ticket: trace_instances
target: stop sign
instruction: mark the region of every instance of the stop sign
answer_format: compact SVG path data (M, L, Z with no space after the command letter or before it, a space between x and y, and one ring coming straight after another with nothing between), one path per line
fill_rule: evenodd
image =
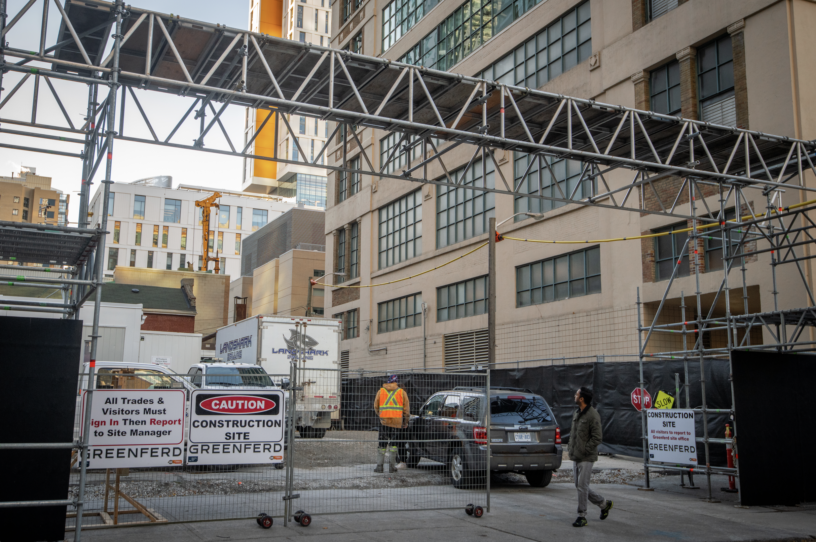
M641 388L637 387L631 393L631 402L635 408L639 411L641 410ZM645 397L645 406L647 409L652 408L652 398L648 391L644 389Z

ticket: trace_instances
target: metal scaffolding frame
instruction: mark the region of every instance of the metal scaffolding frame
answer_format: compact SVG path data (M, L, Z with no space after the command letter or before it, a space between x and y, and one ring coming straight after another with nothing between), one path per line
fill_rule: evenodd
M95 361L114 139L257 160L317 166L329 170L550 201L579 206L631 211L693 220L695 240L700 227L714 226L724 240L734 228L751 227L743 239L763 238L787 253L777 264L802 261L795 253L796 243L812 243L811 233L767 224L790 216L806 217L812 207L778 211L733 224L723 222L725 201L733 197L741 206L750 201L745 194L749 189L773 202L781 190L816 191L804 182L804 171L815 171L816 143L575 98L283 39L124 5L123 0L52 0L60 15L57 43L46 46L50 0L30 0L8 21L7 0L0 0L0 86L9 73L18 74L13 88L0 96L0 133L52 142L52 147L0 143L0 147L72 157L83 160L78 229L90 238L86 259L74 261L72 288L68 310L77 318L80 305L95 295L91 358ZM158 134L137 89L194 99L168 134ZM444 156L460 146L470 153L465 172L478 160L495 163L496 187L462 184L451 175ZM334 129L318 154L307 158L287 117L292 114L334 122ZM542 175L532 172L534 164L552 174L549 158L580 160L584 168L575 189L568 194L555 182L558 196L545 195ZM790 346L783 324L796 314L802 327L814 322L812 306L795 313L775 310L773 314L726 316L726 327L779 326L780 349ZM231 136L220 118L229 106L268 111L267 117L248 138ZM76 127L67 111L55 80L87 85L87 110L84 124ZM42 8L38 51L14 42L10 30L39 3ZM399 141L377 170L376 159L360 138L365 127L399 134ZM498 149L528 156L530 164L520 179L506 179L494 155ZM103 161L105 166L101 220L98 228L88 228L90 188ZM35 87L28 120L7 117L2 110L24 85ZM37 107L41 79L64 117L50 125L37 119ZM713 185L722 193L721 208L698 213L694 195ZM275 129L272 156L247 152L263 129ZM278 154L278 125L292 138L299 151L297 161ZM85 465L82 461L79 500L59 503L77 506L77 541L81 536ZM191 144L173 140L183 124L198 123L198 136ZM125 132L125 119L137 115L151 136L142 137ZM639 326L639 336L649 333L639 350L642 361L651 333L664 331L654 321L650 327ZM659 193L655 184L669 177L680 177L671 194ZM628 175L631 180L613 188L607 179L611 173ZM531 174L539 189L531 194L521 189ZM697 326L719 326L718 319L698 318ZM728 273L736 259L730 258L721 290L728 292ZM359 169L352 169L349 158L360 154ZM7 242L0 224L0 253ZM330 151L337 163L321 163ZM786 239L790 232L800 236L792 245ZM658 205L647 207L647 191ZM581 185L590 186L588 194L577 194ZM705 351L699 343L692 351L701 356ZM689 193L689 211L680 201ZM727 351L741 346L730 342ZM84 449L86 442L71 445Z

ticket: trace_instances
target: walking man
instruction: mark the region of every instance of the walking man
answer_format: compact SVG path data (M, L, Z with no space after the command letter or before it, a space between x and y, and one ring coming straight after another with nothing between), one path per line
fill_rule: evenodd
M602 441L602 431L600 417L598 413L591 405L593 397L592 390L582 386L575 394L574 399L578 407L573 417L568 448L569 457L573 462L575 485L578 492L578 517L572 526L577 527L586 526L587 499L601 508L600 520L605 520L613 506L613 502L605 499L590 488L590 483L593 465L598 459L598 447Z
M397 375L391 375L376 394L374 402L374 409L377 413L381 423L378 436L378 455L375 473L383 473L386 454L389 458L389 473L397 473L396 467L398 447L402 440L402 434L407 427L410 416L409 400L405 391L399 387Z

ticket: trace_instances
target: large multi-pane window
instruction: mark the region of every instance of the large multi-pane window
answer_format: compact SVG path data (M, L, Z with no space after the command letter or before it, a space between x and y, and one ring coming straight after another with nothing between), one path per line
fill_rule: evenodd
M437 204L436 209L437 217L437 248L442 248L487 232L489 219L495 215L495 200L494 193L472 189L471 187L494 188L494 163L488 159L486 172L483 172L483 162L479 160L473 162L466 173L464 167L450 174L451 178L463 187L457 188L441 185L437 186Z
M135 243L133 243L137 246L141 246L142 226L141 222L136 224L135 237Z
M114 226L113 241L114 244L119 244L120 240L121 221L116 221Z
M539 304L597 293L601 290L600 247L594 247L516 267L517 307Z
M437 288L437 321L440 322L484 314L488 311L488 276L484 276Z
M344 49L353 53L362 54L363 50L362 51L363 45L362 32L359 32L348 42Z
M571 10L546 28L481 73L480 77L502 83L537 88L589 58L592 54L590 8L590 4L587 2Z
M214 247L215 235L213 230L209 230L208 241L208 249L210 252L214 251Z
M351 279L359 277L359 223L355 221L351 226L350 231L351 235L350 258L349 276L346 278Z
M147 264L147 268L153 268L154 252L152 251L148 251Z
M363 0L343 0L342 7L342 21L343 23L348 20L353 13L361 6Z
M443 70L450 69L542 0L501 0L483 1L471 0L464 4L401 58L402 62ZM503 59L499 77L511 73L507 66L514 68L514 74L501 82L507 83L514 79L515 84L521 84L523 80L528 87L538 87L576 65L591 55L590 2L584 2L567 13L525 44ZM495 81L498 77L489 77Z
M378 333L383 333L420 326L422 325L422 297L420 293L415 294L384 302L378 304Z
M337 313L333 315L333 318L342 320L343 340L357 338L359 333L358 320L358 309L354 309L343 313ZM317 310L313 308L313 312Z
M108 217L113 216L114 212L115 194L116 193L110 192L109 191L108 206ZM26 200L28 199L27 197Z
M218 234L218 238L217 251L220 253L224 252L223 251L223 238L224 232L219 230Z
M732 42L730 35L725 35L697 49L698 59L698 79L701 120L714 123L732 126L736 126L736 109L734 91L734 76Z
M422 197L421 190L417 190L379 209L379 242L378 246L379 260L379 268L382 269L406 260L419 256L422 252Z
M303 28L303 24L304 10L303 6L297 6L297 27L299 28Z
M109 248L108 265L108 270L114 270L118 264L118 260L119 248Z
M415 136L410 136L400 143L404 134L394 132L380 140L380 167L385 166L384 173L390 173L401 170L407 166L413 160L420 157L422 153L422 147L421 140ZM401 148L396 151L392 150L399 143Z
M182 249L186 249L187 241L187 228L182 228L181 238L180 247Z
M136 265L136 250L131 248L130 253L130 267L135 267Z
M688 232L681 232L679 233L673 233L655 238L655 260L656 280L668 280L671 276L676 263L678 264L677 277L689 276L690 272L689 259L689 252L688 248L684 251L684 247L688 238ZM674 232L678 230L688 229L686 223L682 223L676 225L653 231L657 233Z
M240 255L241 253L241 234L236 234L235 243L235 255Z
M648 0L648 19L651 21L663 15L669 11L678 7L678 0Z
M395 42L418 22L434 7L439 3L439 0L394 0L384 8L382 15L382 34L383 38L382 51L384 52L394 45ZM344 0L348 2L353 0Z
M219 274L225 275L226 273L226 259L225 257L221 257L219 261L220 261L220 270L219 268L220 273Z
M705 245L706 271L712 271L723 270L727 257L737 255L740 248L740 242L742 235L739 228L733 228L728 231L726 238L728 239L725 254L723 250L722 233L718 230L710 229L706 237ZM725 212L725 220L730 221L736 219L736 214L733 209ZM732 261L732 268L741 265L741 259Z
M240 230L242 229L242 207L237 207L236 210L236 222L235 229Z
M159 227L158 225L154 225L153 233L152 246L154 247L158 247L159 237Z
M220 205L219 210L219 228L229 228L230 216L230 206L226 205Z
M592 194L592 180L581 181L583 166L582 162L568 159L555 159L548 157L538 157L522 153L514 153L514 174L515 184L519 183L527 171L527 176L519 190L529 194L538 194L539 188L539 174L541 178L542 195L546 197L579 200ZM514 207L516 213L542 213L566 205L566 203L529 197L516 197ZM524 220L525 216L516 217L516 221ZM530 168L530 160L535 161Z
M171 199L165 199L164 216L164 222L180 223L181 215L181 200Z
M338 172L338 203L344 201L358 192L359 192L361 183L360 164L360 155L348 161L347 167L353 172L342 171Z
M167 253L166 262L166 270L172 270L172 264L173 254L171 253Z
M306 119L304 116L300 116L299 123L299 133L305 135L306 133Z
M162 248L167 248L168 244L169 231L169 227L167 226L163 226L162 233Z
M651 71L650 76L650 106L652 111L665 114L672 115L680 113L681 109L680 69L679 62L675 60Z
M346 270L345 269L346 237L345 227L344 229L339 230L337 238L337 247L336 272L339 273L345 274ZM342 277L340 282L344 282L350 278L343 275L339 275Z
M133 218L140 219L144 219L145 213L145 202L146 198L142 195L134 195L134 205Z
M320 207L326 209L327 193L327 177L299 173L297 174L296 193L297 203L302 203L307 205Z
M267 223L268 219L268 210L253 209L252 224L252 232L256 231Z

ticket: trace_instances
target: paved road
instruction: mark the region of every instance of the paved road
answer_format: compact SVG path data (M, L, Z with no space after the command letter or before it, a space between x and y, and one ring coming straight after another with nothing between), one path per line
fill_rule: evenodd
M431 541L462 542L482 539L508 541L549 541L558 539L627 542L634 540L657 542L667 540L743 541L816 539L816 506L766 508L762 507L738 508L734 506L734 496L725 494L714 495L723 502L711 503L703 501L705 490L682 490L676 477L656 480L655 491L645 492L632 485L601 484L596 488L616 503L607 521L599 522L597 508L590 509L589 525L581 530L570 527L575 518L576 495L571 484L555 483L544 489L537 489L522 485L504 485L493 489L491 512L480 519L469 517L461 510L447 510L315 515L308 529L292 523L286 529L278 518L271 530L263 530L250 520L137 527L122 529L86 530L82 539L110 542L143 542L147 540L172 540L178 542L267 539L331 542L371 541L384 542ZM319 497L326 502L376 502L384 497L375 490L339 490L322 490ZM406 488L387 492L393 496L397 490L415 492L422 488ZM725 485L725 479L715 478L717 488ZM207 507L206 502L196 505Z

